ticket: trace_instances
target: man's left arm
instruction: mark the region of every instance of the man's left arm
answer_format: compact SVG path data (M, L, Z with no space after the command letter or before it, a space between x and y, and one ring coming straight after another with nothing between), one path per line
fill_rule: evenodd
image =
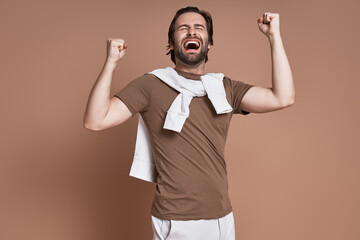
M243 110L248 112L259 113L263 113L277 110L293 105L295 100L295 89L291 69L285 51L280 33L280 27L279 14L275 13L264 13L263 16L258 19L258 24L260 31L264 33L269 39L271 49L272 71L272 88L267 88L256 86L250 88L243 98L241 104Z

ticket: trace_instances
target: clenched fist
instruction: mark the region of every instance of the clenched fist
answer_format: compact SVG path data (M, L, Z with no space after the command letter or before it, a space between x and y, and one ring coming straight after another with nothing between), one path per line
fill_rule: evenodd
M116 63L121 59L124 57L127 46L127 45L123 39L116 39L110 38L108 39L107 40L107 61L113 62Z
M262 17L259 18L257 22L258 22L258 26L261 32L265 34L267 36L273 36L277 34L280 35L280 21L279 19L280 17L278 13L265 12Z

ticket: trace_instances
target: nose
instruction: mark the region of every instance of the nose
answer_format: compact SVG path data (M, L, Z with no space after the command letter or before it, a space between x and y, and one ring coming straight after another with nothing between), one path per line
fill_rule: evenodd
M195 35L196 33L196 32L195 28L191 27L190 27L188 31L188 35L191 36Z

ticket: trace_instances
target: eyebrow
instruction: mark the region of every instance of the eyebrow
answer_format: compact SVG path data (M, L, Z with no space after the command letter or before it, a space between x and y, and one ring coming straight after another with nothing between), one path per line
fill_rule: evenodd
M182 24L178 26L178 28L185 27L183 26L188 27L191 25L186 24ZM199 27L199 26L204 28L206 27L202 24L194 24L195 27Z

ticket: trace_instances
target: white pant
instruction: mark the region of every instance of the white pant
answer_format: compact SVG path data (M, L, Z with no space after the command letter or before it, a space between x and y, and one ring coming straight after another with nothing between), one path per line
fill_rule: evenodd
M197 220L189 220L185 221L175 220L163 220L152 216L152 226L154 234L153 240L235 240L235 227L233 214L232 212L227 215L221 218L216 219L204 220L205 219Z

